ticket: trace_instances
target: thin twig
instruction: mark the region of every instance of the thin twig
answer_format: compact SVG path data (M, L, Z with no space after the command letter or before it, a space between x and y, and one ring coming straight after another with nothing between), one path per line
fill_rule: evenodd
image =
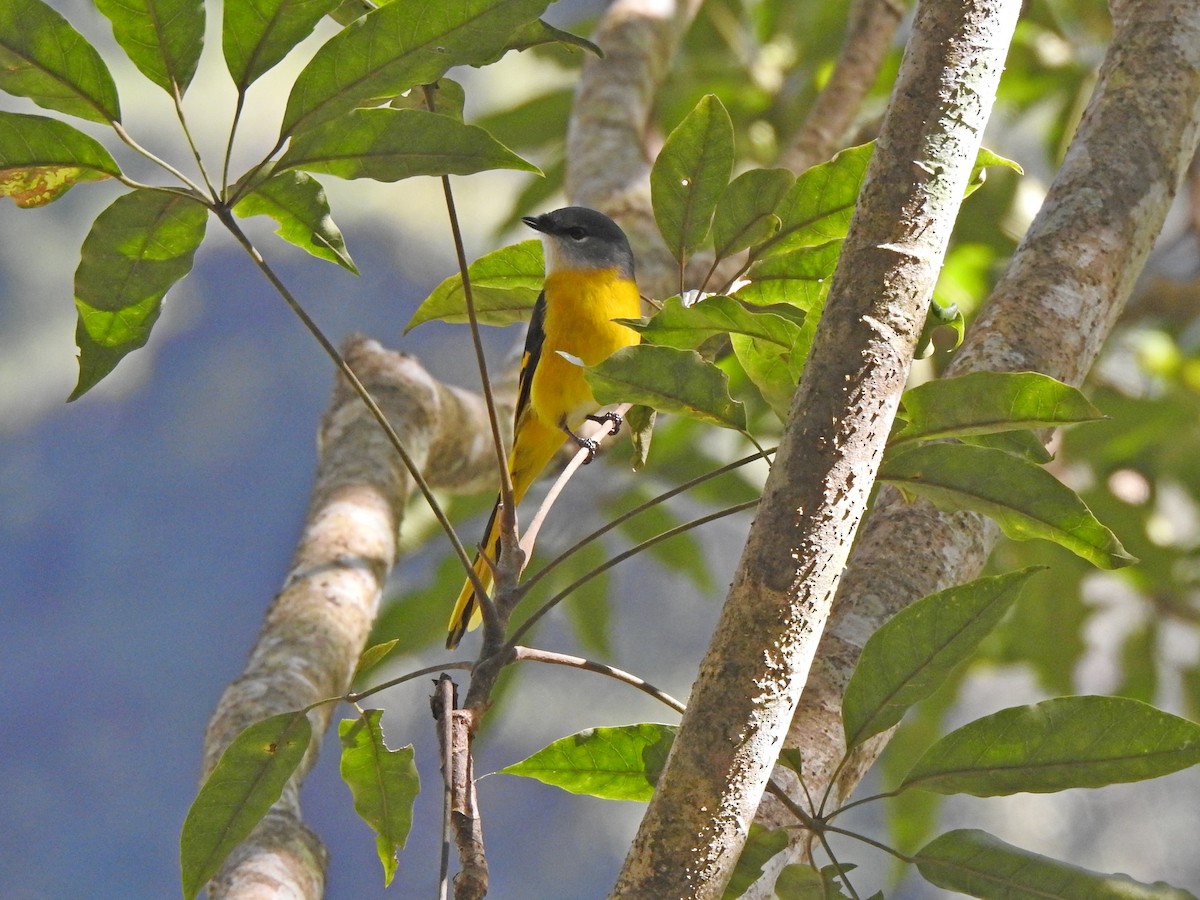
M635 675L611 666L583 658L519 645L512 648L512 662L530 661L581 669L607 675L632 686L666 705L681 714L684 710L685 705L665 692Z

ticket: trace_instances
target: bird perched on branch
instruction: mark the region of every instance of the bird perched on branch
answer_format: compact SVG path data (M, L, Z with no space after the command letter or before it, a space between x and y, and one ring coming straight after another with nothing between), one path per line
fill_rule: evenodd
M525 224L542 234L546 269L545 285L533 309L519 375L513 442L508 458L514 503L519 503L534 480L568 438L595 453L596 443L577 434L586 418L614 421L614 417L595 416L597 404L580 367L562 354L594 366L620 348L640 342L636 332L611 320L640 316L640 295L634 279L634 259L626 236L616 223L597 211L582 207L567 207L538 216L522 218ZM456 647L467 629L477 627L482 617L475 590L469 578L459 595L449 622L448 649ZM501 501L499 497L489 520L481 546L493 563L499 556L499 512ZM473 567L484 586L491 590L492 569L482 555L477 556Z

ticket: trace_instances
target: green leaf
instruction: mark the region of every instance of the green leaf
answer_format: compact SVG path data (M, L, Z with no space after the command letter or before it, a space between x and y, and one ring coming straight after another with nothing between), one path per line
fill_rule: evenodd
M604 54L600 47L586 38L555 27L539 18L518 27L511 35L504 48L488 59L473 65L486 65L496 61L510 50L523 51L538 46L557 43L571 49L581 49L591 53L598 58L603 58Z
M144 345L161 309L161 302L167 291L190 271L195 253L204 236L207 219L207 208L179 193L145 189L123 195L99 215L82 245L80 262L75 275L75 299L78 315L76 338L80 353L80 377L70 399L76 399L105 377L127 353Z
M276 174L240 199L232 209L238 217L246 218L258 215L267 215L280 225L276 232L285 240L319 258L335 263L356 274L358 270L346 250L342 234L332 219L323 187L314 179L304 173L286 172Z
M399 639L395 638L368 646L360 655L352 679L352 683L357 681L362 674L371 670L378 666L399 643Z
M934 693L954 669L965 662L1017 599L1020 590L1040 566L996 577L986 577L922 598L894 616L868 639L845 691L842 714L848 748L853 748L898 723L910 707Z
M463 175L500 168L537 172L537 168L514 154L477 126L463 124L450 117L420 110L382 108L354 110L319 127L295 136L275 170L300 169L331 174L347 179L362 178L391 182L418 175Z
M802 172L775 210L782 224L776 233L750 250L753 258L760 259L844 238L874 147L873 142L841 151L830 160Z
M1024 174L1023 168L1015 161L999 155L986 148L979 149L964 196L969 196L985 183L986 169L990 167L998 167L1007 168L1019 174Z
M229 745L199 791L186 816L181 835L181 864L183 893L191 900L219 870L231 851L246 838L280 796L285 785L303 758L311 740L311 725L303 710L276 715L248 726Z
M533 778L573 793L590 795L605 799L648 801L660 775L676 731L676 727L654 723L642 723L633 725L587 729L554 742L524 760L501 769L502 773Z
M722 896L722 900L735 900L740 897L762 876L765 865L770 859L783 851L788 846L788 837L786 829L770 829L752 822L748 836L730 879Z
M116 88L110 73L99 54L60 14L39 0L4 0L0 5L0 90L30 99L38 105L92 121L105 123L120 121L120 109Z
M613 403L632 402L650 406L659 411L680 414L723 427L744 431L746 427L745 408L729 396L728 375L695 352L651 345L637 345L619 350L600 364L586 368L585 377L601 407Z
M1194 895L1160 882L1147 884L1135 881L1126 875L1097 873L1018 848L980 830L962 829L943 834L924 847L915 857L920 873L934 885L976 897L1009 900L1044 900L1051 897L1060 900L1195 900Z
M112 22L114 37L136 67L151 81L173 96L177 88L180 95L185 93L195 73L203 44L205 21L204 0L95 0L97 9Z
M656 222L672 257L681 264L706 239L716 206L729 181L734 155L733 126L728 114L718 98L711 94L705 96L668 137L654 164L650 175L651 197Z
M799 374L794 363L794 352L782 350L779 346L764 343L742 335L734 334L731 338L731 344L736 360L780 421L786 421L792 397L799 380Z
M507 325L528 319L544 282L544 263L542 243L538 240L529 240L499 249L480 258L467 267L477 316L480 324ZM405 328L405 333L425 322L436 320L457 323L468 321L461 274L455 274L442 282L419 307Z
M105 179L121 174L117 163L100 143L64 122L46 117L0 111L0 197L11 197L18 207L27 208L45 205L61 196L74 185L81 182Z
M984 797L1026 792L1052 792L1074 788L1092 788L1159 777L1200 763L1200 725L1135 700L1100 696L1075 696L1052 699L1028 706L1009 708L967 724L938 741L914 764L899 789L919 788L945 794L963 793Z
M634 405L625 416L625 424L630 432L633 449L631 466L633 471L641 471L646 463L653 434L657 413L654 409L643 405Z
M1099 522L1078 496L1045 470L1000 450L956 444L921 444L900 448L885 455L878 477L948 509L967 509L991 517L1011 539L1024 540L1038 538L1053 541L1101 568L1113 569L1135 563L1112 532Z
M773 212L795 181L795 176L787 169L753 169L741 174L729 184L717 205L712 226L715 252L718 259L725 258L773 236L781 226L781 221Z
M892 446L899 446L909 442L1046 427L1054 427L1104 418L1080 391L1043 374L1032 372L1014 373L979 372L961 376L930 381L906 391L902 397L903 415L908 424L891 439Z
M756 261L747 272L746 277L751 282L738 288L734 296L762 305L787 302L812 312L821 310L840 255L842 244L839 240L816 246L801 248L795 251ZM810 319L815 323L816 316Z
M222 27L222 48L227 69L240 93L278 63L301 41L310 34L320 20L338 6L341 0L225 0Z
M808 865L792 864L781 868L775 884L775 895L786 900L828 900L845 897L838 889L836 884Z
M287 103L281 129L281 137L312 128L359 106L387 101L414 86L436 81L452 66L477 64L489 59L506 46L515 29L541 15L550 0L460 0L454 3L390 3L356 20L320 48L297 78Z
M342 720L339 724L339 735L342 747L340 774L352 793L356 812L376 833L377 852L384 870L385 886L390 885L397 870L397 851L403 848L411 828L413 806L419 790L419 779L414 760L414 751L411 745L392 751L386 745L381 725L382 709L364 710L359 718Z
M465 91L461 84L451 79L443 77L433 84L414 87L405 94L392 100L388 107L395 109L414 109L426 112L433 112L462 122L465 103Z
M948 352L961 346L965 334L966 320L957 304L951 303L946 306L934 299L930 304L922 330L914 349L914 358L923 359L939 350ZM947 327L954 336L953 343L948 345L941 337Z
M1042 442L1032 431L1011 431L977 435L965 435L960 439L965 443L976 446L1000 450L1038 465L1043 465L1053 460L1053 456Z
M728 296L710 295L689 306L684 306L682 298L676 296L667 299L660 310L651 319L622 319L616 320L638 332L651 343L683 349L695 349L713 336L725 334L744 334L788 350L797 342L805 312L789 304L756 305Z

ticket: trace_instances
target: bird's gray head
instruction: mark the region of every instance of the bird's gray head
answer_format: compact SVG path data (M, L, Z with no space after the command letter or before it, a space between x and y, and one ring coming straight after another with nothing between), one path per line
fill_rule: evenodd
M623 277L634 280L634 260L626 235L615 222L600 212L584 207L566 207L538 216L523 217L523 222L543 235L547 271L591 269L617 269Z

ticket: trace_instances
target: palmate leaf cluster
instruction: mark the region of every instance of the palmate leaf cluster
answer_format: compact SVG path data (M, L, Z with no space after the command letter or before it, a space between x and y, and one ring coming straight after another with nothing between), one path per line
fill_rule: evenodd
M0 192L25 208L51 203L76 184L115 179L130 188L101 213L83 246L75 284L80 359L79 397L147 340L168 290L188 273L210 221L267 214L285 240L350 271L357 271L316 175L386 180L507 168L539 174L524 152L545 170L514 203L513 217L543 204L561 185L563 124L571 95L560 87L470 125L463 121L463 90L444 75L453 65L488 65L508 51L537 47L569 67L579 61L553 48L587 43L539 20L549 0L483 0L431 5L396 2L370 12L331 0L258 4L226 0L220 51L239 98L330 14L347 26L318 50L294 82L277 140L248 171L229 177L220 163L193 180L164 165L169 185L143 185L126 176L116 151L59 118L0 112ZM631 401L672 415L660 464L682 474L713 462L679 437L718 425L766 443L778 430L804 366L873 146L862 143L801 174L746 165L768 162L796 124L836 46L825 39L843 15L830 4L750 4L721 0L707 5L680 56L689 77L668 84L658 106L667 139L650 176L655 219L679 271L679 292L642 320L627 322L644 340L587 373L600 402ZM1033 430L1095 422L1101 413L1079 392L1033 373L935 381L908 392L879 478L940 505L987 514L1011 537L1073 555L1044 572L1024 549L1003 551L1010 571L920 600L873 636L845 693L843 714L849 749L896 725L913 706L952 685L972 658L1030 661L1051 689L1070 693L1069 655L1023 638L1051 618L1081 621L1051 610L1026 583L1063 578L1065 604L1077 603L1080 572L1126 566L1133 558L1104 523L1131 518L1103 489L1074 492L1042 467L1050 458ZM1151 618L1129 653L1127 679L1117 697L1068 697L993 713L941 737L889 768L898 798L957 793L979 796L1088 787L1154 777L1197 763L1200 737L1194 724L1151 708L1155 680L1136 650L1154 644L1156 621ZM193 897L277 798L310 742L306 709L253 724L230 746L193 805L181 836L184 890ZM0 88L54 112L113 127L124 152L147 153L123 128L120 96L103 58L42 0L1 0ZM911 861L932 884L981 896L1025 896L1048 890L1076 896L1181 896L1179 891L1073 868L972 829L911 842ZM503 771L613 800L646 798L666 757L672 727L642 723L569 736ZM410 830L418 782L411 746L394 751L384 741L378 709L341 722L342 770L356 809L373 830L386 882ZM119 44L143 75L173 97L188 92L201 54L206 8L193 0L101 1ZM527 318L542 283L541 245L526 240L481 257L469 268L479 322L504 326ZM1043 148L1054 159L1090 68L1073 57L1005 83L1012 110L1051 105L1064 123ZM1122 470L1134 442L1139 471L1151 479L1183 469L1155 439L1152 424L1130 438L1100 423L1070 432L1067 441L1108 458L1103 476ZM971 236L969 224L951 253L940 293L970 310L1004 238ZM1086 3L1033 4L1017 35L1016 58L1043 53L1048 40L1100 27ZM566 605L585 646L608 653L610 608L602 576ZM781 896L839 896L851 864L789 868L775 882ZM738 896L787 841L784 834L755 829L728 896ZM408 323L466 320L461 276L451 276L433 292ZM658 559L703 586L708 579L693 537L685 533ZM662 506L623 523L622 537L637 544L678 524ZM543 586L551 592L604 561L607 550L597 542ZM1179 569L1168 560L1135 576L1143 593L1158 595ZM359 670L366 674L396 647L385 616ZM442 582L462 578L452 562L427 598L435 621L444 618ZM614 515L650 498L635 484L604 511ZM1018 167L986 150L979 156L972 191L984 171ZM1109 389L1098 406L1126 421L1123 395ZM1195 413L1181 363L1175 404ZM1152 540L1137 540L1136 554L1167 556ZM727 490L745 500L754 487L733 477ZM975 202L1003 202L1004 190Z

